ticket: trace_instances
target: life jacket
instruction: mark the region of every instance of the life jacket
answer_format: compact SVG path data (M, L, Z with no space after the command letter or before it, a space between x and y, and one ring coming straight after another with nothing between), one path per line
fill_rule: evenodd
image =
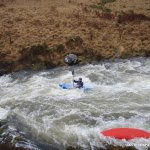
M82 81L78 81L74 80L74 82L78 85L75 87L80 88L84 87L83 86L83 82Z

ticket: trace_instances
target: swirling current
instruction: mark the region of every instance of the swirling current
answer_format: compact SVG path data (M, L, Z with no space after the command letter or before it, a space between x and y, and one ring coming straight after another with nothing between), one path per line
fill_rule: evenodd
M64 67L36 72L30 71L22 71L6 75L0 76L0 107L3 111L0 112L0 116L2 116L3 112L8 110L7 118L10 125L25 133L27 138L33 141L43 150L47 150L49 145L57 149L64 149L70 146L80 146L87 150L93 147L103 147L105 143L124 146L133 145L139 149L147 149L146 145L150 144L150 139L144 139L142 138L129 141L122 140L122 141L104 137L99 132L103 130L115 127L132 127L150 131L150 58L136 58L129 60L118 60L85 65L86 66L78 66L74 67L75 73L75 79L82 77L84 82L90 84L93 90L85 92L84 90L78 89L64 90L59 87L60 83L72 82L72 75L70 70Z

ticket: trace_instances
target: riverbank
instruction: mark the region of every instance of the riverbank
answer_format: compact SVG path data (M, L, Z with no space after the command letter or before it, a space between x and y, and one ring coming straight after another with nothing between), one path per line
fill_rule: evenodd
M138 56L150 56L150 28L149 24L150 20L150 11L148 6L149 2L148 0L140 1L127 1L124 4L123 0L110 1L106 2L104 0L100 3L95 0L91 1L87 0L80 1L68 0L61 1L35 0L28 1L24 0L8 0L4 2L0 1L0 16L2 16L0 22L0 75L24 69L30 69L37 70L51 68L58 66L62 66L66 65L64 62L64 56L69 53L75 53L79 58L79 63L82 64L96 60L97 61L105 59L122 58L126 58Z

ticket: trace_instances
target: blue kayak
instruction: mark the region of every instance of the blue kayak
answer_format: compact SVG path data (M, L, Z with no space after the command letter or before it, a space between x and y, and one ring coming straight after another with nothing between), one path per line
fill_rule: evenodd
M63 83L58 85L63 89L76 89L75 86L74 88L72 83ZM79 88L84 90L87 91L92 89L92 87L86 84L82 87L84 88Z

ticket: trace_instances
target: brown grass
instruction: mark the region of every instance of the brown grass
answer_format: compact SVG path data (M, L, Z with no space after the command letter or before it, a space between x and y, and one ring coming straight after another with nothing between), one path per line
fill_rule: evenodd
M54 47L61 44L63 45L66 53L70 52L74 52L83 53L86 48L91 49L96 52L92 52L105 58L116 57L122 57L129 55L130 55L132 49L132 54L137 55L143 55L142 49L150 49L150 34L149 17L150 11L148 7L150 3L149 0L125 0L116 0L116 2L106 4L106 7L112 10L112 13L107 13L100 10L91 8L90 5L97 4L100 0L4 0L0 0L0 50L3 54L8 51L11 52L5 56L3 59L7 58L15 60L20 58L19 51L23 48L31 47L32 45L36 45L46 43L49 48ZM68 48L65 44L68 39L79 36L83 42L82 47ZM122 53L122 48L124 50ZM14 55L17 57L12 57ZM130 12L134 12L133 14Z

